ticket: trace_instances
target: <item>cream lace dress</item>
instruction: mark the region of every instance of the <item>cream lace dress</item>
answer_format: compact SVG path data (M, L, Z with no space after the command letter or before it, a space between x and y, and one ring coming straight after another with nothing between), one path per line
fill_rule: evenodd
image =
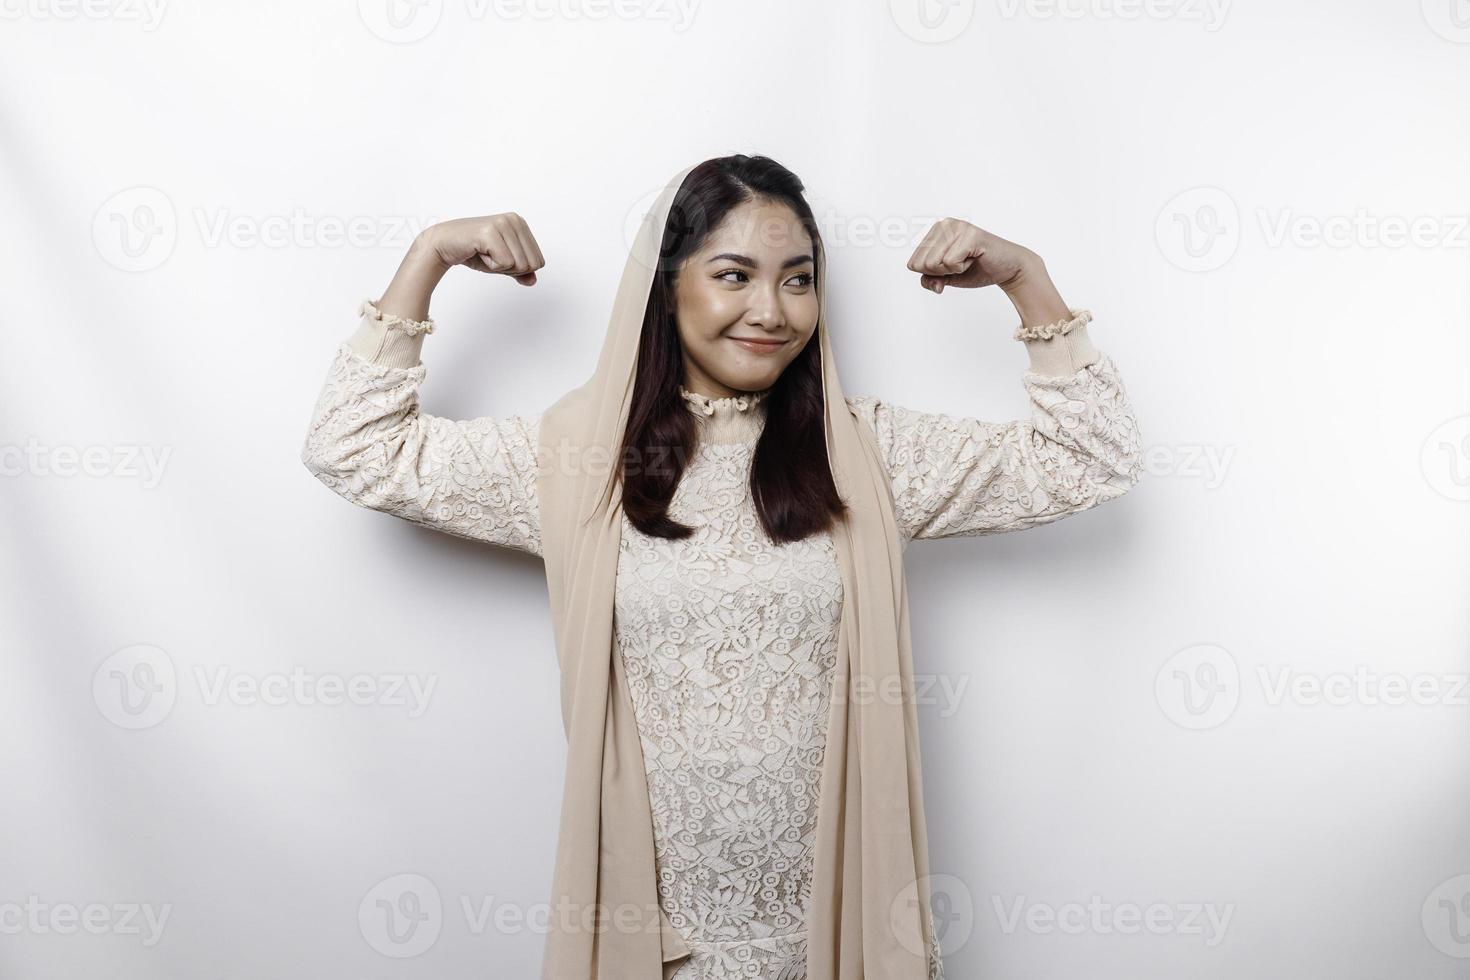
M714 400L680 388L685 405L699 420L699 442L670 506L671 517L698 528L690 538L675 541L644 536L624 517L616 591L615 632L631 688L650 791L660 901L694 954L674 973L675 980L802 980L805 976L805 929L828 705L843 595L833 540L826 533L781 546L770 541L759 524L748 486L751 458L765 420L768 391ZM1103 353L1067 374L1038 374L1034 367L1072 366L1053 349L1065 336L1030 338L1033 369L1022 376L1032 407L1030 420L997 423L908 409L866 395L848 399L875 433L888 464L902 540L993 533L1048 523L1123 494L1136 481L1140 467L1139 434L1112 359ZM356 336L337 350L315 409L301 458L314 475L338 494L361 505L456 535L540 554L535 478L538 414L455 420L420 413L417 394L426 372L413 345L364 319ZM938 937L930 936L930 980L943 978Z

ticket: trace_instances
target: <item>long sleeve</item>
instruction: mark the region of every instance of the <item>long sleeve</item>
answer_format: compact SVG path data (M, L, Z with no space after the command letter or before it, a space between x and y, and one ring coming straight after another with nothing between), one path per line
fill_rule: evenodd
M1052 522L1125 494L1138 480L1141 469L1140 434L1121 378L1111 358L1093 345L1087 333L1085 314L1064 333L1025 340L1031 363L1021 380L1031 402L1031 418L1001 423L939 413L921 412L866 395L846 399L873 430L889 471L897 518L904 541L1005 532Z
M337 349L315 407L301 454L302 463L324 485L351 502L454 535L541 555L536 488L538 414L456 420L424 414L419 411L419 390L427 371L418 358L423 335L407 336L366 312L356 332Z

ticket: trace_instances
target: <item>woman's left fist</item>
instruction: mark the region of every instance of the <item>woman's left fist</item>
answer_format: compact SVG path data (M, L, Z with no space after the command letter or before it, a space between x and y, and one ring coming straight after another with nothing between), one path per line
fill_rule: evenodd
M1040 263L1040 257L1035 252L992 234L968 222L954 218L943 218L930 228L908 262L908 269L921 274L920 285L940 294L946 286L972 288L997 285L1006 290L1019 283L1028 269Z

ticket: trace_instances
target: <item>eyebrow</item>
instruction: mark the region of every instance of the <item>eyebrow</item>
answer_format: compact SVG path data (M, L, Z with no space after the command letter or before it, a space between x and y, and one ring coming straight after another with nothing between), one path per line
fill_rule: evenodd
M759 263L746 256L729 252L716 255L710 258L707 263L722 261L731 261L754 268L759 268ZM780 265L783 269L813 261L811 254L804 254L789 258Z

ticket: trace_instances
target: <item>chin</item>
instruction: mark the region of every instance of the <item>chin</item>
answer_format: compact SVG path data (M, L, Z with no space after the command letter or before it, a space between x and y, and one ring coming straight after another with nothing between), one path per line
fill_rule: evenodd
M738 391L747 392L762 390L771 387L780 376L780 372L758 374L756 375L736 375L720 380L728 387Z

